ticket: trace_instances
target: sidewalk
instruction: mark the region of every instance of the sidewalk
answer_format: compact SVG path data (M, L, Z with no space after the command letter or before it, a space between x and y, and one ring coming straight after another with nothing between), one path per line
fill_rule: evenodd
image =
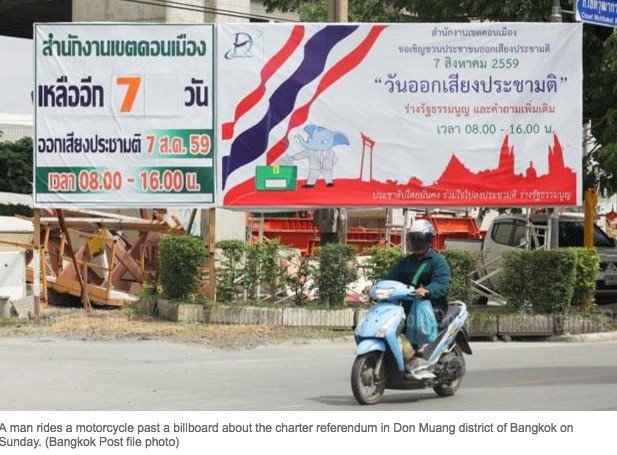
M546 341L553 342L594 342L613 341L617 340L617 330L612 332L606 332L585 334L569 335L562 335L550 337Z

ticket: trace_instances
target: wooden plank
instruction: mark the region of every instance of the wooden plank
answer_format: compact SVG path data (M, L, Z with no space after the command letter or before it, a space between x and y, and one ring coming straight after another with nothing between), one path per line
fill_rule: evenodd
M47 270L47 255L46 250L47 249L43 248L42 253L42 292L42 306L45 307L49 304L48 298L48 293Z
M143 282L143 274L139 264L132 256L130 251L128 251L122 248L118 248L115 252L115 255L118 260L133 277L139 282Z
M72 209L69 213L73 213L77 215L83 215L88 217L92 217L105 218L117 220L122 220L130 222L143 222L145 218L134 217L126 215L118 214L86 209ZM67 214L70 211L66 210Z
M108 294L106 288L90 284L87 289L89 301L102 305L115 306L123 306L126 301L131 301L136 300L136 297L128 294L113 290ZM49 280L49 286L53 289L58 292L72 295L76 297L81 297L82 294L80 285L78 281L74 279L65 277L57 277L59 278Z
M0 244L3 244L12 246L20 248L27 250L32 250L36 247L32 244L28 243L17 242L5 240L0 239Z
M117 242L115 241L114 240L111 250L111 261L109 265L109 269L107 275L103 284L107 283L107 294L109 297L109 295L111 291L111 278L116 261L116 257L115 254Z
M197 213L197 209L195 208L193 209L192 209L190 218L186 232L190 235L195 219Z
M65 249L68 254L69 258L75 257L76 261L80 261L87 260L90 258L88 251L87 245L83 245L76 253L72 254L72 248L70 248L69 242L66 235L63 235L64 240L63 245L62 255L60 258L61 263L65 257ZM74 262L70 262L66 267L61 270L60 275L73 278L78 278L76 269L76 265Z
M35 322L40 324L40 280L41 266L40 261L42 260L41 255L40 232L40 212L38 209L34 209L34 219L33 223L34 231L34 247L33 254L34 256L33 267L35 267L33 277L34 299L34 308Z
M81 274L72 246L70 237L64 217L62 210L58 209L56 211L61 228L66 238L69 254L73 262L76 275L78 280L81 287L82 295L82 301L86 310L89 311L91 310L90 302L86 284Z
M171 215L171 217L173 220L175 224L175 228L181 229L184 230L182 224L178 218L174 215Z
M179 235L184 233L184 229L172 227L168 224L155 221L150 221L130 222L118 220L95 218L66 218L66 223L75 229L79 229L83 231L95 231L102 227L113 230L125 230L152 231L172 233ZM50 218L41 218L41 225L59 226L58 220Z
M208 298L213 301L216 301L216 279L215 272L216 250L216 209L211 207L208 211L208 281Z
M119 250L119 254L117 254L120 264L112 271L111 278L112 283L116 288L120 288L122 285L121 280L125 273L129 270L129 266L133 266L130 264L123 263L123 258L130 258L139 269L136 260L139 256L141 246L152 238L157 236L158 233L151 232L145 233L146 232L140 234L137 242L129 248L128 256L124 255L122 259L119 255L122 251L126 252L126 250ZM140 269L141 278L141 282L143 282L143 271ZM131 271L130 273L137 278Z

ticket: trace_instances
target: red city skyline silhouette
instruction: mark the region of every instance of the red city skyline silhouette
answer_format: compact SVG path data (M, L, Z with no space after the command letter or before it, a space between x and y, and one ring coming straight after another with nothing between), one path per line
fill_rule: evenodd
M515 170L516 150L510 143L509 136L505 136L499 149L499 159L497 168L473 172L454 153L439 178L429 186L413 175L405 184L392 180L383 181L340 178L334 180L334 187L328 188L322 180L318 180L314 188L302 188L307 179L298 179L296 190L282 191L256 191L254 177L230 189L224 197L224 205L240 207L299 207L408 206L511 206L548 205L576 205L576 173L565 165L563 148L556 134L553 134L553 145L547 145L548 170L540 176L531 161L525 172L517 174ZM538 159L543 158L542 153L537 153Z
M454 182L458 184L466 182L473 188L476 184L476 179L491 179L494 184L511 186L540 181L544 183L543 187L548 190L546 183L557 183L563 179L576 179L576 174L570 169L565 166L562 147L557 135L554 134L553 146L548 145L548 172L539 178L532 160L529 164L524 175L515 173L515 155L514 146L509 145L509 135L505 136L500 149L498 168L480 171L475 173L469 169L453 154L448 164L441 175L432 187L442 189L444 185L448 185Z

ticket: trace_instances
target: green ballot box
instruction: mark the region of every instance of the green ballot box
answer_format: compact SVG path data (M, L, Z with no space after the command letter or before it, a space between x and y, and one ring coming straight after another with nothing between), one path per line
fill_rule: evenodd
M259 191L285 190L287 191L296 189L297 177L297 166L288 166L275 165L271 166L256 166L256 190Z

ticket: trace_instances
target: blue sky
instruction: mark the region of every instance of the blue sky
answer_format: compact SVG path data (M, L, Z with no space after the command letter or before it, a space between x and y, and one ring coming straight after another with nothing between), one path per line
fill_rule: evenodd
M32 105L30 95L33 83L33 71L32 40L0 36L0 112L7 112L17 114L32 114Z

